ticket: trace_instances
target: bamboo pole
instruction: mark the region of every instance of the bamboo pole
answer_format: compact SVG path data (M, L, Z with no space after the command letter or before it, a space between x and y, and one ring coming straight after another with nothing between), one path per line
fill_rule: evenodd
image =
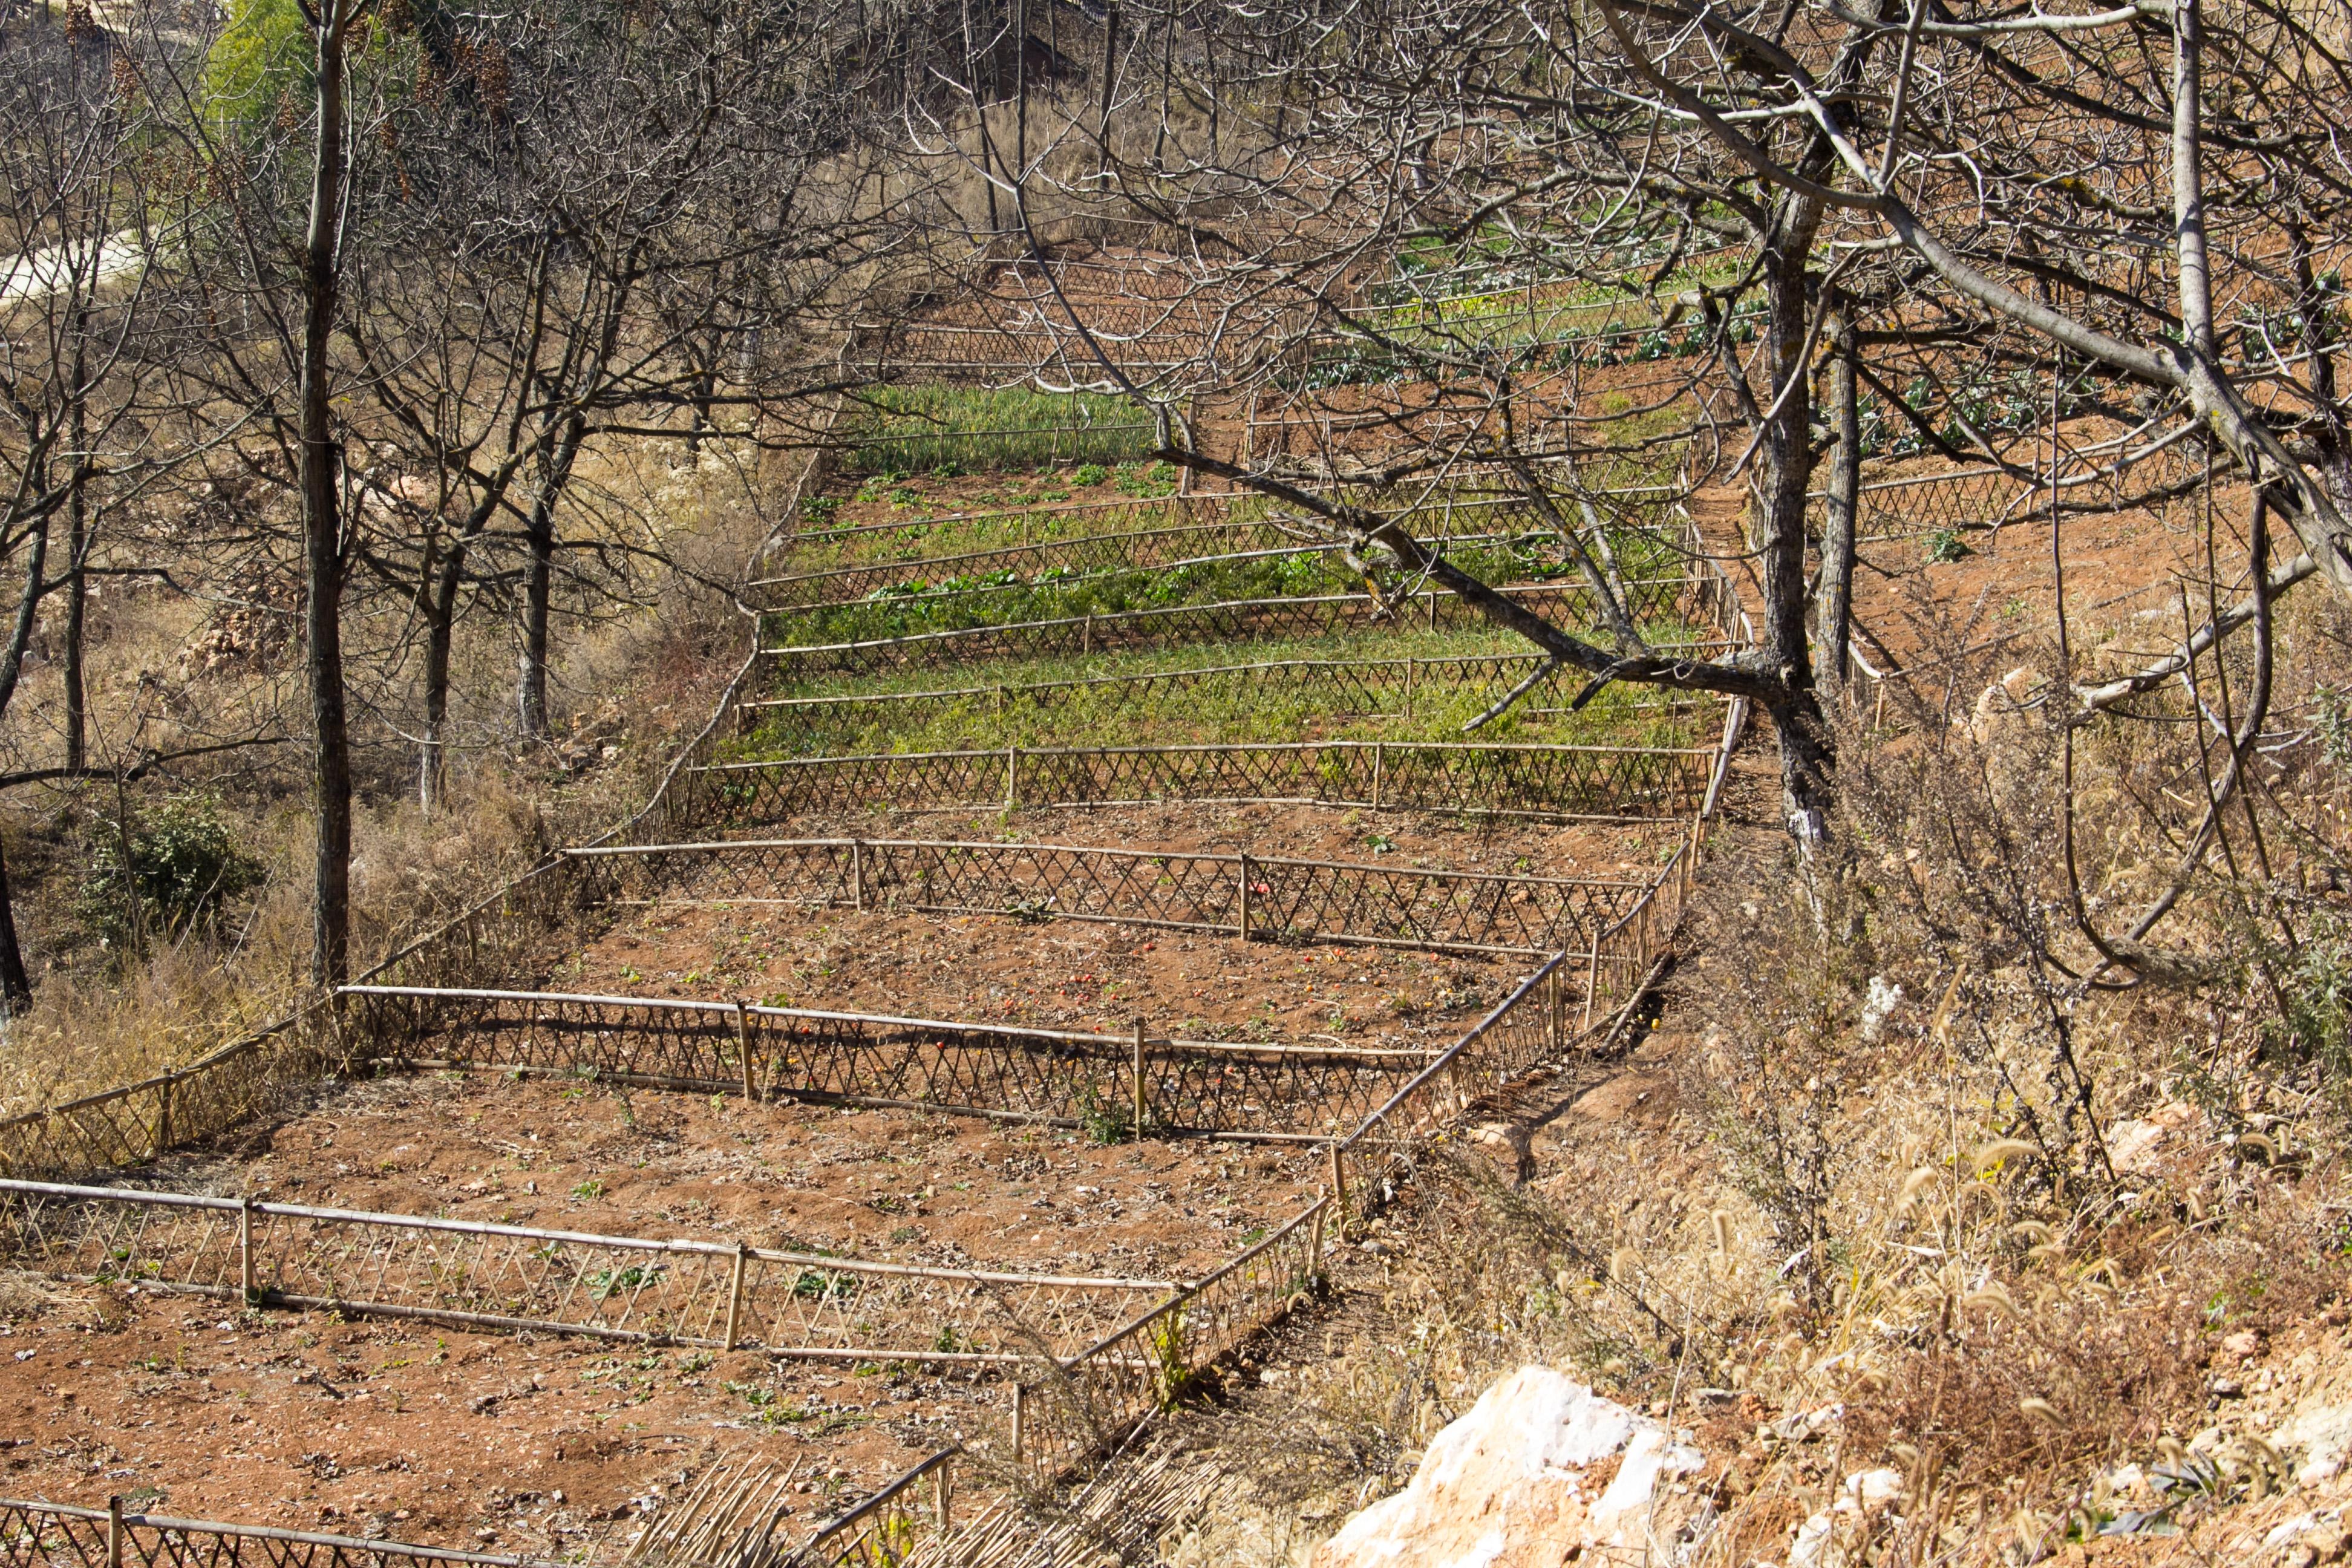
M1143 1016L1136 1016L1136 1121L1134 1124L1137 1143L1143 1140L1143 1100L1146 1096L1146 1090L1143 1087Z
M255 1260L253 1253L253 1218L257 1205L249 1194L239 1198L237 1235L238 1241L241 1301L246 1306L257 1305L258 1298Z
M731 1262L729 1301L725 1323L723 1349L730 1353L740 1345L740 1319L746 1286L749 1252L747 1245L739 1240L736 1244Z
M118 1494L110 1494L107 1500L106 1558L108 1568L122 1568L124 1558L124 1521L122 1498Z

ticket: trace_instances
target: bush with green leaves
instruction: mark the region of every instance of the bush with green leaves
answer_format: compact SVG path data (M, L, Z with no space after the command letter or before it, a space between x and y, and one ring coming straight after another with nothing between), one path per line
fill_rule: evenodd
M239 846L235 830L220 817L217 800L207 795L182 794L126 823L110 821L98 829L92 863L78 900L82 921L112 947L135 947L156 934L174 938L215 926L226 906L266 879L266 867Z

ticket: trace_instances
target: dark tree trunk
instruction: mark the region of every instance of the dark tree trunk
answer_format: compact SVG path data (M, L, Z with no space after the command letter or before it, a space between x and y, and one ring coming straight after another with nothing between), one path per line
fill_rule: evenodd
M344 174L345 0L327 0L315 30L317 112L313 177L302 269L303 331L299 423L299 471L305 561L307 664L313 729L313 800L316 821L313 983L338 986L348 978L352 778L339 619L344 580L338 491L339 457L330 401L328 352L337 302L339 274L339 219Z
M1822 661L1822 679L1833 696L1843 689L1851 638L1853 583L1861 449L1854 357L1856 349L1853 324L1842 317L1836 323L1831 384L1832 415L1835 422L1836 443L1825 488L1825 513L1821 549L1821 574L1818 592L1817 640Z
M425 594L427 627L425 669L425 713L420 760L419 805L427 815L438 811L446 795L445 728L448 705L451 656L457 600L461 584L466 549L462 541L452 541L446 555L429 564Z
M75 390L71 414L71 434L76 468L68 494L68 552L62 677L65 720L65 766L77 772L86 766L87 726L86 677L84 660L86 638L87 558L91 541L86 504L89 469L86 383L88 313L85 310L77 315L73 372Z
M1766 463L1757 547L1764 603L1765 639L1787 694L1772 712L1780 752L1784 818L1798 841L1809 848L1825 838L1831 798L1831 756L1813 680L1807 620L1806 529L1807 494L1811 473L1810 369L1804 360L1811 306L1805 272L1822 211L1811 198L1784 196L1778 205L1765 246L1770 384L1759 396L1769 396L1760 440Z
M5 1003L6 1016L13 1017L26 1011L32 1000L32 986L22 954L13 913L13 894L5 860L5 851L0 851L0 1003Z
M524 641L519 697L520 731L526 741L543 739L550 733L549 674L552 565L555 544L553 513L586 432L586 416L575 414L564 426L547 463L525 523L530 556L526 583Z

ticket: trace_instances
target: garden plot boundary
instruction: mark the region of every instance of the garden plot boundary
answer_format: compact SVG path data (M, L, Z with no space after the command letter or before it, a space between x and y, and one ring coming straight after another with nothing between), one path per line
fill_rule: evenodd
M744 714L817 715L919 703L953 704L985 700L1003 709L1019 701L1040 703L1101 691L1135 699L1159 689L1185 689L1235 679L1272 687L1288 683L1328 700L1331 711L1412 718L1419 697L1473 689L1496 698L1515 689L1548 661L1538 654L1465 655L1360 659L1278 659L1019 683L1010 682L923 690L759 698L742 703ZM1677 652L1713 652L1728 645L1712 638L1697 642L1653 645ZM1677 694L1687 703L1715 700L1703 693Z
M0 1238L14 1261L53 1276L273 1307L425 1321L491 1332L551 1331L611 1341L761 1352L780 1358L835 1361L915 1360L951 1364L1019 1364L1044 1353L1070 1354L1180 1287L1173 1281L889 1263L703 1240L629 1237L128 1188L0 1181Z
M1305 944L1347 944L1475 954L1528 956L1577 947L1642 895L1643 881L1543 877L1222 853L989 841L830 837L725 840L566 850L594 885L598 901L615 907L781 907L1002 916L1032 921L1076 920ZM670 891L693 871L704 879L691 895Z
M1168 647L1208 641L1236 641L1276 636L1300 637L1359 631L1381 625L1409 625L1433 632L1486 626L1485 616L1447 590L1425 588L1397 595L1354 594L1290 596L1166 605L940 630L839 643L764 646L760 653L778 674L806 675L960 666L979 660ZM1591 602L1596 595L1582 583L1508 585L1497 591L1538 613L1557 613ZM1646 579L1629 584L1628 614L1643 619L1679 601L1681 590L1700 585L1696 577Z
M487 1554L404 1543L216 1521L193 1521L127 1511L118 1496L104 1510L0 1497L0 1568L560 1568L551 1560Z
M353 986L343 992L382 1044L379 1068L559 1076L744 1099L913 1110L1043 1124L1116 1139L1135 1135L1276 1143L1320 1143L1352 1126L1433 1059L1433 1048L1185 1039L1149 1032L1141 1018L1122 1033L1058 1030L704 1000L419 987Z
M719 763L695 771L690 785L710 797L713 817L739 826L774 825L803 814L861 810L882 802L898 810L1106 807L1159 803L1306 805L1373 810L1424 810L1474 816L1608 823L1679 822L1696 807L1711 773L1712 749L1348 740L1303 742L1207 742L1153 747L1024 748L936 752L892 752Z

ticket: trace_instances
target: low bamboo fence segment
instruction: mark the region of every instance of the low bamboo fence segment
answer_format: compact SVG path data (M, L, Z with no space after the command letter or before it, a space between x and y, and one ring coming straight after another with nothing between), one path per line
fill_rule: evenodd
M0 1568L559 1568L551 1560L491 1554L245 1524L184 1520L125 1510L119 1497L102 1510L0 1497Z
M1537 955L1582 946L1642 897L1643 882L1569 879L1228 854L978 841L814 838L717 841L566 850L613 904L781 906L999 915L1041 922L1061 919L1194 931L1301 944L1359 944L1445 952Z
M1343 1046L1204 1041L1147 1036L1140 1021L1125 1033L1105 1034L856 1014L736 1002L365 985L342 991L386 1068L563 1075L761 1100L910 1108L1037 1122L1112 1135L1214 1136L1244 1141L1319 1142L1354 1124L1431 1059L1427 1050Z
M919 1540L945 1538L953 1529L955 1447L931 1454L845 1513L820 1524L806 1542L777 1561L776 1568L890 1568L906 1562ZM744 1563L757 1563L757 1556L746 1556Z
M644 1238L124 1188L0 1181L0 1245L17 1264L51 1275L282 1307L427 1321L488 1331L542 1331L618 1341L762 1352L799 1359L1020 1363L1046 1347L1070 1354L1175 1288L1172 1282L895 1264L702 1240Z
M1322 1276L1327 1231L1334 1240L1333 1200L1327 1194L1199 1281L1150 1307L1080 1354L1015 1387L1010 1436L1013 1459L1048 1478L1064 1474L1126 1443L1142 1426L1175 1406L1204 1370L1312 1300Z
M887 806L893 809L1055 809L1170 802L1290 804L1374 810L1427 810L1491 816L1623 823L1683 821L1699 805L1714 754L1710 749L1342 740L1323 742L1200 743L1159 746L1026 748L788 758L714 764L695 770L688 785L707 799L711 820L735 826L774 825L805 814Z
M991 623L859 641L765 647L761 654L786 678L961 666L985 659L1038 658L1162 648L1270 637L1310 637L1397 625L1438 631L1486 626L1484 615L1446 590L1424 590L1378 597L1366 594L1291 596L1157 606L1024 622ZM1507 586L1499 591L1531 610L1552 616L1594 608L1593 591L1579 582ZM1680 601L1688 580L1666 577L1629 585L1629 613L1646 620L1671 611Z

